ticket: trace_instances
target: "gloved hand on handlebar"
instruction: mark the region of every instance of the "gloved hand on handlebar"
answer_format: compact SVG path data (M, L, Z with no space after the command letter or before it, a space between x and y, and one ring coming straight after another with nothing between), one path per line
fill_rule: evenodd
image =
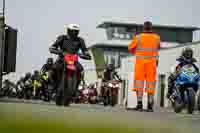
M79 54L79 57L86 60L91 60L91 56L88 51L84 52L83 54Z
M63 52L62 51L57 49L53 47L50 47L49 49L50 53L51 53L59 55L63 55Z

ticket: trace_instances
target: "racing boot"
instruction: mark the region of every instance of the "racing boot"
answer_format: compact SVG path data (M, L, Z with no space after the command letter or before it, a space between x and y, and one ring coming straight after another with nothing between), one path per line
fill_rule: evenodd
M174 82L176 78L174 77L177 77L173 74L171 74L168 78L168 89L167 96L166 96L169 100L173 92Z
M147 110L145 111L150 112L154 112L153 107L154 106L150 103L148 103Z
M143 105L141 101L140 100L137 104L137 106L131 110L137 111L141 111L139 112L143 111Z
M153 108L154 102L154 95L150 94L148 94L148 101L147 110L145 111L150 112L154 112Z

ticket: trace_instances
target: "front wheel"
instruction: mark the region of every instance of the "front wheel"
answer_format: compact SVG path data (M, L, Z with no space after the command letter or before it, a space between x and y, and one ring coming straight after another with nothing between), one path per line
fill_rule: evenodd
M188 99L188 113L191 114L193 113L195 105L195 93L193 89L194 88L188 88L188 93L187 91Z
M20 99L24 98L22 97L24 96L22 91L19 91L17 94L17 98Z
M174 90L174 92L170 98L174 111L174 112L179 113L182 111L184 103L183 102L180 95L180 91L177 89L178 90Z
M113 106L114 107L117 103L117 96L116 95L112 95L111 98L111 106Z
M104 106L107 106L109 103L109 97L108 96L104 96L103 101Z
M174 107L174 112L179 113L181 112L183 107L183 103L178 101L174 101L173 105Z
M26 91L26 99L29 100L31 99L32 95L32 91L29 87Z
M103 102L105 107L106 106L110 104L110 93L107 87L104 91L103 98Z
M62 75L61 82L60 81L59 86L57 90L56 89L55 101L57 106L62 106L63 104L63 97L64 83L64 78Z
M73 95L76 93L77 89L77 78L76 74L77 75L75 71L71 71L70 74L66 75L67 77L65 78L67 82L66 87L64 87L64 104L65 106L69 106L69 105L72 101Z

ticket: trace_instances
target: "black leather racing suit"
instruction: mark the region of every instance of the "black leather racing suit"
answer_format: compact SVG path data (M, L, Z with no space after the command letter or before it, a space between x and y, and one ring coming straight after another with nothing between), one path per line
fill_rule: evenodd
M103 78L103 82L109 81L115 79L119 80L120 82L121 80L118 74L116 74L118 73L113 70L112 71L110 70L106 70L105 72L104 70Z
M122 81L120 77L119 76L116 71L112 70L105 70L103 74L103 79L102 80L103 84L106 82L116 79L120 81L121 82ZM103 86L101 89L101 95L104 96L105 94L105 89Z
M78 37L74 39L72 39L68 36L66 35L62 35L57 38L57 39L50 48L51 49L49 49L51 53L54 53L55 50L61 50L68 53L74 54L78 53L79 50L81 50L83 54L88 56L90 59L91 57L89 54L84 41L81 37ZM56 70L57 76L58 81L61 81L60 80L62 73L63 67L62 63L63 63L61 59L62 58L60 54L59 56L55 63L54 68ZM77 62L76 66L79 70L81 74L82 73L83 75L83 70L84 70L82 66L79 62Z

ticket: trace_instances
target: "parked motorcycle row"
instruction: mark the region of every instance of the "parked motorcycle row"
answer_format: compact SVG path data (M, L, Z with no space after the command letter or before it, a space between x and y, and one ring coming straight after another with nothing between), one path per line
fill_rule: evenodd
M3 86L0 91L0 97L16 98L21 99L25 99L29 100L32 99L37 100L50 101L54 99L55 95L55 91L52 91L48 85L47 82L48 78L46 74L47 73L39 75L38 79L33 80L30 78L25 81L20 80L16 83L10 82L12 81L6 80L4 81Z
M8 80L5 80L2 88L0 91L0 97L16 98L20 99L33 100L41 100L47 102L53 101L56 102L56 90L52 90L52 87L47 83L48 77L46 72L45 74L41 74L39 79L37 80L33 80L29 79L24 83L25 82L20 82L14 83ZM85 84L80 84L76 93L73 97L73 98L72 102L76 104L102 104L105 106L115 106L117 103L117 99L118 91L120 87L120 82L114 80L106 83L102 83L102 85L100 88L100 93L98 93L97 83Z

